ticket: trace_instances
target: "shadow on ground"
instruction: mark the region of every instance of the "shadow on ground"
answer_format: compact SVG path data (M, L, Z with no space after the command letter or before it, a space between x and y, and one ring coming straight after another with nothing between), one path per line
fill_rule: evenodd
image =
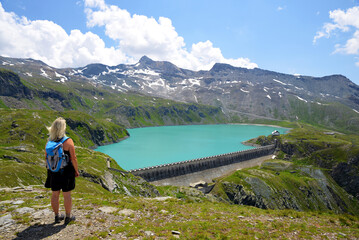
M63 229L66 228L66 224L56 224L52 223L50 224L36 225L30 226L24 230L18 233L16 238L14 238L15 240L22 239L43 239L53 235L59 232Z

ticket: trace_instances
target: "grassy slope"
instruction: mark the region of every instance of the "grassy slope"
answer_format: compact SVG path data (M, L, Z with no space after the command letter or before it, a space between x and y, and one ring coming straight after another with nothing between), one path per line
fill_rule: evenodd
M10 110L0 109L0 186L5 187L25 186L30 185L43 184L46 177L45 163L44 158L44 149L47 139L47 131L46 127L51 125L52 121L57 117L62 116L73 123L82 124L75 128L68 126L66 134L74 140L81 174L80 183L86 180L100 183L105 181L104 176L107 171L107 155L89 149L87 148L98 144L113 141L117 141L127 135L127 131L123 128L110 122L97 120L86 114L77 112L62 112L31 110ZM116 182L118 186L115 191L125 193L124 185L131 192L135 194L142 192L149 195L153 194L153 187L133 176L129 174L122 174L115 172L109 173ZM95 142L86 136L91 136L91 132L103 133L102 141ZM111 168L122 170L112 158ZM146 188L151 190L146 192Z
M77 188L73 194L74 213L77 217L77 221L58 232L54 232L52 237L57 238L72 237L76 231L76 239L115 239L126 237L132 239L138 238L151 239L157 237L167 239L175 239L172 235L173 230L180 232L180 237L184 239L267 239L271 238L298 239L333 239L342 238L355 239L359 238L359 218L354 216L320 212L301 212L290 210L264 210L252 207L233 205L209 201L199 194L195 197L188 197L178 199L174 198L163 201L139 197L127 197L117 194L111 194L99 188L94 183L88 183L86 187L81 183L82 188ZM11 214L17 223L15 231L7 232L0 232L0 237L13 238L17 235L24 237L26 233L42 235L42 231L29 231L42 227L46 228L47 221L45 224L33 219L30 214L19 214L11 203L1 204L1 213L6 214ZM50 191L41 192L12 191L6 192L0 189L0 201L19 199L26 201L17 207L32 207L36 209L40 206L45 206L49 203ZM104 206L111 206L118 210L129 209L133 211L128 217L116 212L106 214L97 210ZM146 231L151 231L153 236L146 235ZM44 198L38 198L39 194Z
M241 170L229 176L223 177L215 187L213 193L218 195L227 200L229 199L225 191L223 183L228 182L243 186L245 191L249 194L260 195L271 208L283 208L283 202L275 202L284 196L289 195L285 192L290 192L289 197L292 198L289 202L295 202L299 209L304 210L317 210L326 211L328 205L332 206L334 211L339 212L343 210L355 214L359 214L359 204L357 200L345 192L342 188L337 185L339 184L353 195L357 195L355 189L350 188L352 177L359 175L359 166L354 164L349 165L351 172L346 173L342 172L341 176L347 174L346 181L336 183L331 176L333 170L341 163L347 164L357 157L359 152L359 136L351 134L342 134L336 133L333 135L324 134L327 130L299 123L287 134L278 137L280 150L277 154L277 160L273 160L263 163L261 167ZM261 136L250 143L262 144L271 142L274 137L269 137ZM333 193L334 199L324 198L321 189ZM266 196L264 193L266 188L270 189L270 194ZM258 186L260 190L258 194Z

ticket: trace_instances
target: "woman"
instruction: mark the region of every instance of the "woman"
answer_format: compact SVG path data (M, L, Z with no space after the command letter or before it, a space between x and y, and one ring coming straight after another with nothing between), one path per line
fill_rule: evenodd
M55 223L58 223L65 218L65 225L75 220L75 216L71 216L72 200L71 196L71 192L75 187L75 177L79 177L78 165L73 140L69 137L63 144L63 149L65 154L69 155L69 164L62 169L58 172L53 172L48 169L47 172L47 177L45 185L46 188L51 188L52 192L51 205L55 215ZM50 135L48 140L58 142L65 136L66 124L66 120L60 117L56 119L48 129ZM63 194L66 217L59 215L59 198L61 189Z

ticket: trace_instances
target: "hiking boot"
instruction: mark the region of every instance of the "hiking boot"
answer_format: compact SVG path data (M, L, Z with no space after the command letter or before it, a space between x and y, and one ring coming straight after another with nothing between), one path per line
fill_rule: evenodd
M70 223L71 222L76 220L75 216L70 216L72 217L66 217L65 220L64 224L66 225Z
M65 216L64 218L64 215L60 214L61 215L56 215L55 218L55 223L60 223L63 219L64 221Z

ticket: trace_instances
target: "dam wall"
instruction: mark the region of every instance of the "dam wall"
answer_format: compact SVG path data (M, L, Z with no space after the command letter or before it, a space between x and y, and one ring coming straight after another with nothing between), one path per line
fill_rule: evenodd
M133 170L129 171L134 175L139 176L150 182L183 175L206 170L208 169L215 168L235 163L237 163L272 154L275 149L275 145L270 145L262 147L246 150L202 158L161 165Z

